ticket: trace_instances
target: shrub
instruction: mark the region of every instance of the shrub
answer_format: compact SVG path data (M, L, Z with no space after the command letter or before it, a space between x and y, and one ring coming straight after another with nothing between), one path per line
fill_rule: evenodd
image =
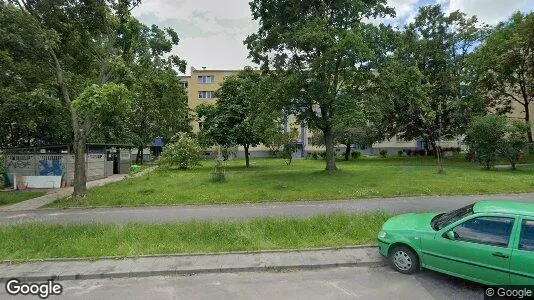
M381 149L379 153L382 158L387 158L388 154L388 151L384 149Z
M326 151L323 151L319 153L319 156L324 159L326 158Z
M284 160L287 165L291 165L292 160L294 151L297 151L297 144L293 142L289 141L288 142L284 144L280 155Z
M357 159L361 157L362 156L362 152L358 151L355 151L351 153L351 156L353 159Z
M229 160L230 157L234 156L237 152L237 148L235 147L223 146L219 146L221 147L217 147L220 149L220 153L223 160L225 161Z
M195 166L199 166L202 159L201 149L197 140L188 136L184 133L179 133L176 137L171 140L176 140L176 142L172 142L166 145L159 161L158 164L163 167L174 167L176 166L184 170Z
M226 167L224 159L220 156L218 155L215 159L215 164L212 173L212 182L218 183L221 182L226 182L227 180L226 171Z
M311 155L314 160L317 160L319 158L319 154L316 152L312 152Z
M509 122L505 116L493 115L488 115L481 117L475 118L469 127L466 136L466 142L469 147L472 154L477 161L488 169L495 163L497 156L500 156L508 160L511 165L512 169L515 169L521 153L527 147L526 134L530 128L524 122Z
M404 151L402 150L398 150L398 156L401 157L404 155Z

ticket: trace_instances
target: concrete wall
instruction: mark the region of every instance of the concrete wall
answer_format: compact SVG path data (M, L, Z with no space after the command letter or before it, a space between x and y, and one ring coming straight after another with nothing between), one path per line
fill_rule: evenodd
M62 176L64 184L71 185L74 180L74 155L68 154L5 154L5 165L11 182L13 182L13 174L24 176ZM86 172L88 181L105 178L108 173L105 154L88 154L86 157ZM113 172L113 166L111 163L111 175Z

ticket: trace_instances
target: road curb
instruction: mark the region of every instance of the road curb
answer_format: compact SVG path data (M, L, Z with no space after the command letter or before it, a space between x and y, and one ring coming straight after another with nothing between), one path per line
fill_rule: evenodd
M345 267L379 267L387 265L387 260L382 260L375 262L362 262L348 263L332 264L288 266L271 266L259 267L237 268L223 268L180 270L150 271L142 272L111 273L91 274L56 275L34 276L0 277L0 282L6 282L10 279L15 278L25 282L44 282L48 280L60 281L73 280L109 279L118 278L139 278L161 276L193 276L197 274L239 273L250 272L277 272L303 270L312 270Z
M159 276L189 276L197 274L250 272L278 272L298 270L312 270L341 267L377 267L386 265L387 261L378 254L377 249L373 247L361 247L299 251L248 253L231 253L211 255L172 256L164 257L158 256L133 259L108 259L92 261L46 261L21 264L0 264L0 282L5 282L12 278L27 282L42 282L51 279L58 281L121 278L135 278Z

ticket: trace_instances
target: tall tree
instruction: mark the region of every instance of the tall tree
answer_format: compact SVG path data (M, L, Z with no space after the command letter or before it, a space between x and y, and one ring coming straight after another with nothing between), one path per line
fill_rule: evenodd
M186 63L175 55L169 55L174 46L178 45L179 41L177 34L173 29L169 28L162 29L155 25L149 27L141 23L135 18L128 16L124 20L120 30L123 34L120 43L123 53L123 59L129 67L134 78L130 87L133 93L133 112L129 120L129 129L132 135L132 140L138 149L137 161L142 162L144 148L156 137L162 137L167 141L179 132L189 132L190 130L187 119L188 111L186 94L176 71L185 72Z
M49 31L42 31L32 22L32 18L16 7L0 1L0 148L17 147L29 147L46 143L64 144L71 142L70 127L65 109L57 94L57 90L54 86L54 74L48 66L48 58L45 54L43 36L47 36L52 40L57 38L56 33Z
M523 109L523 120L531 127L531 118L530 114L531 104L534 100L534 13L524 14L517 11L508 21L501 23L494 28L492 32L476 51L475 61L478 73L478 84L489 105L496 108L497 112L510 112L513 102ZM531 129L527 134L529 143L533 143L533 137Z
M345 106L342 100L350 90L355 90L366 85L373 75L369 62L376 58L375 42L380 33L377 27L365 21L366 19L394 15L393 9L386 7L386 0L312 0L308 1L292 0L252 0L251 5L253 19L259 21L260 27L257 33L250 35L245 42L254 61L260 64L264 70L274 69L286 84L280 94L281 104L289 109L302 121L312 128L317 128L323 132L326 148L326 170L330 172L337 170L334 149L334 119Z
M269 107L269 96L268 77L262 75L258 72L250 68L246 68L237 75L226 78L217 92L218 101L215 106L198 106L197 111L198 117L204 119L203 127L200 134L211 144L215 143L222 146L229 147L239 145L243 146L245 153L246 167L250 167L250 148L254 147L267 140L266 134L273 132L273 128L277 127L281 118L281 113Z
M478 23L476 17L469 17L458 11L446 15L439 5L421 7L413 23L408 24L396 39L397 46L393 56L381 66L377 89L384 95L386 110L390 113L385 115L389 120L389 131L391 135L398 134L407 140L420 139L426 141L426 145L436 149L438 140L456 136L465 132L466 126L473 115L480 114L483 107L477 94L469 84L471 80L471 66L467 63L473 47L477 45L484 36L484 27Z
M129 94L122 81L125 68L117 44L119 36L118 26L124 15L129 14L131 7L137 5L139 1L118 0L118 2L101 0L97 1L59 0L45 1L11 0L16 5L29 16L30 25L37 29L36 33L42 40L43 47L33 51L41 51L47 55L56 80L57 88L70 116L71 128L73 133L75 162L74 181L74 198L86 196L86 181L85 158L87 140L92 130L105 123L106 119L119 117L126 112L129 105ZM50 31L54 35L44 35Z

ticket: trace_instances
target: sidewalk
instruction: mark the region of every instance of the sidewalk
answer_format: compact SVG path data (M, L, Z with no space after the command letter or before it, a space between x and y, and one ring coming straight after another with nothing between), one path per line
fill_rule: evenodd
M0 281L4 282L13 277L23 281L45 281L49 279L64 280L79 280L109 278L122 278L197 274L202 273L246 272L257 271L277 271L289 269L311 269L347 266L381 266L386 264L386 260L379 255L376 247L368 246L361 247L329 248L304 250L298 251L293 250L254 252L239 252L215 254L146 256L138 258L87 260L62 260L40 261L25 263L0 263Z
M0 207L0 211L21 211L34 210L56 201L56 200L70 196L73 192L73 187L67 187L63 188L57 189L43 196L31 199L10 205ZM153 166L131 176L127 174L119 174L113 175L109 177L97 180L87 182L87 187L88 189L105 185L115 182L120 181L128 177L136 177L141 176L152 170L153 170Z

